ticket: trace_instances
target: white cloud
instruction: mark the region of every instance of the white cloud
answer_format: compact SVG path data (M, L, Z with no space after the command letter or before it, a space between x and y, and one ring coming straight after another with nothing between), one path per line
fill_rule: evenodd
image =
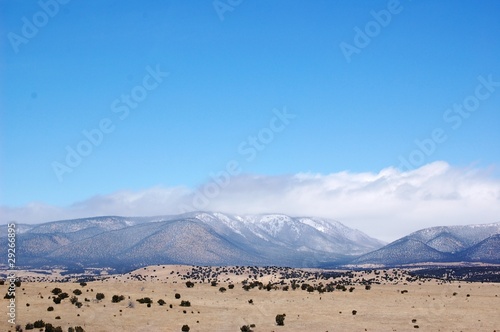
M5 223L13 220L30 223L53 220L103 215L142 216L182 213L185 209L218 211L240 214L265 213L283 213L295 216L313 216L333 218L347 225L361 230L372 236L383 240L390 241L422 228L440 225L449 225L487 223L500 221L500 180L490 175L486 170L454 168L444 162L436 162L412 171L402 172L394 168L386 168L377 173L360 173L342 172L324 175L307 173L277 176L240 175L218 185L213 182L207 182L195 191L184 187L167 188L157 187L137 192L123 191L101 196L96 196L68 207L55 207L36 202L20 208L0 207L1 222Z

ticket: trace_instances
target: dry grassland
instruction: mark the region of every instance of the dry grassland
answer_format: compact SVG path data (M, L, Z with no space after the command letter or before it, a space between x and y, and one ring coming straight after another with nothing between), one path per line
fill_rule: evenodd
M190 327L190 332L203 331L231 331L238 332L243 325L256 324L252 331L314 331L491 331L500 331L500 285L487 283L467 283L463 282L441 283L435 280L419 280L410 282L396 278L392 281L383 280L380 284L372 284L369 291L360 282L360 278L375 278L374 274L356 273L352 281L353 292L336 289L331 292L310 292L300 289L284 291L280 281L289 286L289 279L280 279L281 273L272 273L256 278L264 284L277 282L270 291L256 287L247 291L242 288L244 280L248 279L248 274L221 273L217 275L218 286L212 286L210 275L203 284L197 279L193 279L194 287L187 288L185 274L191 271L191 267L179 266L155 266L138 270L126 275L112 276L104 280L88 282L86 286L82 286L77 282L23 281L20 288L16 290L17 323L24 329L26 324L41 319L61 328L66 332L70 326L81 326L88 332L129 331L181 331L182 326L186 324ZM82 305L79 309L66 298L59 304L53 303L51 290L58 286L72 298L74 289L80 289L82 294L77 296ZM0 324L0 331L15 331L14 327L7 323L5 314ZM340 279L318 280L303 280L310 285L322 283L338 282ZM275 315L286 313L284 326L276 326ZM135 300L147 297L154 301L150 307ZM112 295L122 295L126 298L118 303L112 303ZM95 300L96 293L103 293L106 297L100 301ZM191 307L180 307L181 301L190 301ZM0 290L4 295L7 291L7 285L1 285ZM167 304L161 306L156 302L162 298ZM5 309L9 300L2 299L2 305ZM226 288L226 292L219 292L220 287ZM54 311L46 311L51 305ZM228 289L230 284L234 285L234 289ZM175 298L176 293L180 294L180 299Z

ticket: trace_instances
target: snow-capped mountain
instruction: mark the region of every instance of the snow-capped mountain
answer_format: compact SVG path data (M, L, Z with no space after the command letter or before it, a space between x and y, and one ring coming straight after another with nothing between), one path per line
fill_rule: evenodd
M18 258L22 265L36 267L44 265L73 266L138 266L152 264L170 264L224 265L228 264L243 265L282 265L308 267L317 266L327 262L347 261L355 255L359 255L381 247L384 243L372 238L357 230L351 229L336 221L306 217L296 218L280 214L252 215L232 215L214 212L193 212L180 215L137 218L115 217L98 217L58 221L35 225L17 225L24 230L17 234Z
M500 263L500 223L458 226L445 226L422 229L395 241L375 251L365 254L358 258L354 259L351 263L357 265L366 264L389 265L400 265L427 262L475 262Z

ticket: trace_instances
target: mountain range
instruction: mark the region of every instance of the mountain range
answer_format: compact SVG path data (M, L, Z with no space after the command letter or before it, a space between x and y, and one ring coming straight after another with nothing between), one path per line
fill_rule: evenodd
M206 212L194 212L179 215L144 218L132 218L111 216L58 221L35 225L17 224L17 252L18 266L40 267L45 266L78 267L134 267L155 264L231 265L262 265L317 266L323 262L346 262L354 256L360 255L381 247L385 243L372 238L361 232L347 227L336 221L317 218L295 218L282 214L248 215L243 216ZM6 238L2 238L0 242L1 248L6 248Z
M225 265L275 265L297 267L312 267L350 265L355 266L373 265L390 266L428 262L473 262L500 263L500 223L483 225L434 227L420 230L386 245L381 241L333 220L310 217L291 217L283 214L233 215L214 212L194 212L178 215L151 217L127 217L109 216L57 221L33 225L16 223L16 266L28 268L60 267L64 268L111 267L120 270L156 264ZM0 244L1 248L7 248L7 237L1 237ZM8 262L6 253L0 257L0 264L4 265ZM7 234L6 225L1 225L2 234Z
M389 266L421 263L428 262L471 262L500 263L500 223L459 226L444 226L427 228L417 231L395 241L379 249L361 256L349 262L354 265L371 264Z

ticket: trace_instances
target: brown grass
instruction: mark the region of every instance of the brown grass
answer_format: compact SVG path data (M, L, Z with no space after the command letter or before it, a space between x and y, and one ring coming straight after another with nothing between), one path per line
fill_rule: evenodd
M450 284L433 281L391 284L373 284L370 290L365 290L364 285L356 285L353 292L336 290L330 293L309 292L298 289L294 291L252 289L248 291L243 290L241 282L249 276L219 275L219 285L213 288L208 281L202 284L196 281L194 288L187 288L181 276L192 268L183 266L154 267L141 269L130 274L88 283L84 288L77 283L41 282L23 282L20 289L16 290L17 322L24 328L26 323L41 319L56 326L62 326L65 332L69 326L81 325L87 332L114 331L181 331L182 325L188 324L192 331L239 331L242 325L256 324L254 331L455 331L500 331L500 284L454 282ZM53 304L51 290L57 286L72 297L74 289L81 289L83 293L78 298L84 305L77 309L67 298L59 304ZM15 331L4 316L0 324L0 331ZM275 315L286 313L285 326L276 326ZM153 298L153 305L149 308L135 300L144 297ZM112 295L125 295L125 300L119 303L111 303ZM262 277L264 283L280 280L279 275ZM101 301L95 301L95 295L100 291L107 297ZM131 275L142 275L146 281L135 281L131 280ZM191 307L179 307L181 300L191 301ZM7 290L7 285L2 285L0 290L4 295ZM161 298L167 305L159 306L157 302ZM181 299L175 299L174 293L181 293ZM6 308L7 300L2 298L2 306ZM219 292L221 286L228 290L223 293ZM54 311L47 311L48 306L54 306ZM234 289L227 288L230 283L235 285ZM85 297L92 300L85 303ZM311 284L319 281L306 281ZM252 298L253 304L247 303Z

